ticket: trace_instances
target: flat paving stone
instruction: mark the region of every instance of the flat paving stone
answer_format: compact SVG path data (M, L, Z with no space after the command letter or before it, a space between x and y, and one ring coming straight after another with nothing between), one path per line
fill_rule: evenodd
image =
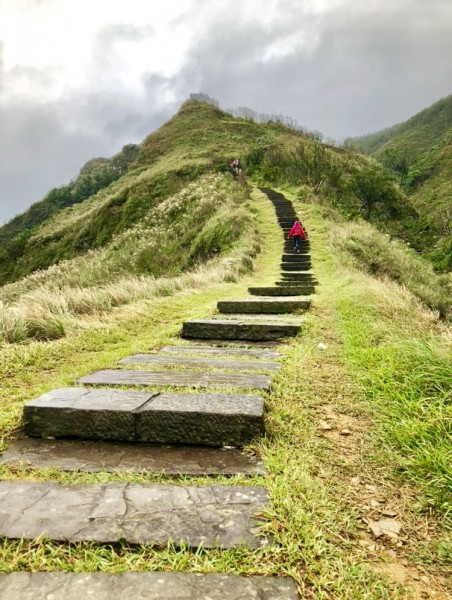
M279 340L285 337L294 336L300 332L301 328L301 324L297 324L270 322L248 322L229 320L219 320L212 319L208 320L198 320L183 322L182 337L187 338L221 339L264 340Z
M299 310L304 310L308 309L310 304L309 300L289 300L282 298L262 298L256 299L247 299L238 301L232 300L219 301L216 306L221 313L243 313L266 314L275 314L290 313Z
M108 483L85 485L65 485L53 482L0 482L0 536L15 539L35 539L42 535L52 539L72 542L89 541L104 543L114 543L124 539L127 543L165 545L170 541L177 545L184 543L194 548L198 546L231 548L241 545L253 547L261 547L268 544L268 540L258 535L257 524L253 517L264 510L268 497L266 490L260 487L234 486L184 486L149 484Z
M285 285L268 287L256 287L248 288L249 293L255 295L278 296L300 296L309 295L312 286L308 286L292 285L286 283Z
M263 359L272 358L277 358L281 356L281 353L275 351L265 350L260 350L245 348L236 348L224 346L210 346L206 345L196 346L188 345L190 346L166 346L161 349L162 352L177 353L209 354L223 356L234 356L238 355L246 357L251 357Z
M265 577L261 576L247 577L225 574L172 573L164 572L132 572L116 574L102 573L57 573L22 572L18 573L0 574L0 600L78 600L82 597L98 600L116 600L130 598L153 600L298 600L298 594L293 579L286 577Z
M16 466L21 464L33 469L56 468L64 471L99 472L163 473L169 475L203 476L220 474L225 475L237 475L265 474L266 471L260 458L246 455L237 448L171 445L155 445L132 442L114 442L83 440L58 440L35 438L22 438L0 456L0 464L8 466Z
M143 386L162 385L178 387L218 387L217 381L221 381L223 387L236 387L262 389L268 391L270 384L270 377L266 375L227 373L213 373L189 371L180 372L176 371L166 372L142 370L108 369L98 371L78 379L77 383L89 384L126 385L139 385Z
M281 364L276 362L216 359L209 358L191 357L165 356L152 354L136 354L117 361L121 364L156 364L164 366L172 366L199 367L220 369L241 370L264 370L276 372L281 368Z
M175 393L147 394L144 403L132 405L127 415L127 429L119 427L114 402L118 403L120 414L124 413L123 406L130 392L123 389L113 396L108 389L86 391L82 388L71 388L67 390L55 390L29 403L24 406L24 430L30 437L75 437L85 439L94 439L172 444L202 444L214 446L237 446L244 445L263 432L263 400L260 396L240 394L180 394ZM211 373L211 380L205 380L204 386L214 385L225 387L231 384L230 374ZM270 378L263 376L262 386L269 390ZM253 376L246 380L239 379L239 384L247 383L249 388ZM65 395L69 397L68 401L61 400Z

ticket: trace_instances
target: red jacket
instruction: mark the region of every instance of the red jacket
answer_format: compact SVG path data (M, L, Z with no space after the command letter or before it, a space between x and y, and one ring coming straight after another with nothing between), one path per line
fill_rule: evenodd
M306 234L301 225L299 221L295 221L295 222L288 234L288 238L296 236L299 236L306 240Z

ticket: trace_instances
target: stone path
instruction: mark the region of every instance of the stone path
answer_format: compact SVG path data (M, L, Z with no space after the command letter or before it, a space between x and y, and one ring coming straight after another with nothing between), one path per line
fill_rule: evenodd
M66 471L95 472L113 472L160 473L168 475L202 476L211 475L241 475L265 474L265 469L259 457L245 454L235 447L217 447L172 445L98 441L86 440L27 438L20 440L0 457L0 464L15 467L22 465L33 469L56 468Z
M95 600L143 599L150 600L298 600L298 594L292 580L287 577L250 577L216 574L193 574L158 572L132 572L119 574L89 573L24 573L0 574L0 600L80 600L80 598L91 598Z
M66 485L49 482L26 482L0 482L0 535L11 539L36 538L43 534L53 540L77 542L86 541L113 543L122 540L135 544L167 545L170 541L178 546L182 543L194 548L201 546L206 548L213 547L230 548L243 545L257 549L268 544L268 540L259 534L258 523L253 516L262 512L267 501L267 492L260 486L181 486L165 484L147 484L109 483L85 485Z
M284 238L297 217L291 203L281 194L263 189L274 206L284 239L279 278L274 285L248 288L250 296L241 300L221 300L214 316L184 322L180 336L186 340L184 345L166 346L158 353L135 354L120 360L120 368L100 370L76 380L82 386L53 391L24 406L24 430L30 437L21 440L0 458L4 465L24 464L32 468L57 468L66 470L123 472L159 472L173 475L228 474L265 474L260 458L247 456L239 449L264 433L264 399L256 394L224 393L224 388L251 388L270 391L271 375L245 371L277 372L282 364L271 360L281 356L271 347L301 331L302 319L298 314L308 309L317 283L311 272L310 241L303 241L299 253L294 253L292 243ZM243 546L259 548L273 542L262 535L257 520L268 502L266 489L258 486L197 486L114 483L69 486L53 482L4 482L0 482L0 536L30 539L44 534L50 539L74 542L87 540L110 544L123 539L130 543L167 544L228 548ZM80 597L80 593L98 598L128 595L151 598L242 599L292 600L298 597L292 580L285 578L247 578L225 575L130 573L120 575L40 573L0 575L0 600L13 589L22 598ZM189 393L165 392L168 386L192 388ZM140 364L157 365L159 370L123 368ZM90 387L104 384L125 389ZM214 388L211 393L201 392L202 388Z
M221 301L217 303L217 307L220 313L242 313L273 314L290 313L302 310L307 310L310 305L310 300L289 300L282 298L273 299L262 297L258 299L247 299L238 301L232 300Z
M270 387L270 377L265 375L212 372L186 371L173 371L165 372L161 371L110 369L105 369L93 373L77 380L78 383L100 385L164 386L181 387L198 387L202 388L211 387L253 388L269 391Z
M274 358L278 358L282 355L278 352L267 350L258 350L246 348L241 348L222 346L214 346L202 345L200 346L191 345L187 346L166 346L161 349L162 352L198 354L209 354L225 356L238 356L260 358L265 359Z
M234 394L202 394L142 393L136 391L86 390L78 387L51 391L24 406L24 428L27 435L34 437L76 437L84 439L94 439L159 443L203 444L217 446L242 446L263 432L263 399L258 396Z
M273 322L261 320L261 322L244 322L240 320L199 319L183 323L182 337L188 339L207 339L252 340L263 341L280 340L284 338L297 335L301 329L301 325Z
M274 362L222 359L223 360L201 357L183 357L154 354L136 354L117 361L120 364L150 364L164 366L175 366L233 370L252 371L266 371L277 372L281 367L280 363Z

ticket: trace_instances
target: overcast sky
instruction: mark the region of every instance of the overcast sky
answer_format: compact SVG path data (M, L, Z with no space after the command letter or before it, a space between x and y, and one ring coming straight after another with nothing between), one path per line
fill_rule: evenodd
M279 112L297 119L298 124L338 139L375 131L406 119L452 91L452 0L248 0L234 3L220 0L0 0L0 224L21 212L52 188L68 182L89 158L114 155L126 143L139 142L171 116L191 92L204 92L218 99L223 108L246 106L263 113Z

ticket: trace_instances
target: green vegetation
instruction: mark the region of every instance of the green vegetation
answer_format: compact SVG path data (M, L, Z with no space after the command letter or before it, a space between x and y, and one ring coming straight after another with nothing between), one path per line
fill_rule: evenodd
M380 132L359 138L350 138L345 145L370 154L389 170L396 174L402 188L410 199L419 216L419 234L421 239L415 247L419 247L425 256L432 261L438 271L446 272L452 270L452 186L450 175L452 168L452 96L448 96L417 114L407 121Z
M262 484L270 491L271 503L261 519L264 530L273 535L277 545L254 551L239 549L225 551L166 547L57 543L42 539L34 541L2 541L0 548L0 571L40 570L116 572L154 570L290 575L296 580L303 598L383 599L411 597L410 589L381 574L376 565L393 562L383 543L375 544L368 535L362 518L372 516L366 488L376 486L383 507L395 509L406 533L397 555L430 576L435 591L447 587L446 576L451 553L447 491L451 461L447 459L450 418L447 373L450 346L444 326L404 288L390 281L380 281L351 265L349 250L335 240L335 212L326 206L302 203L298 207L310 236L315 273L320 283L302 335L283 348L284 364L266 401L267 435L249 449L261 453L268 471L267 476L249 478L175 478L176 483ZM139 298L108 313L93 314L63 339L0 346L2 403L0 426L4 448L17 436L23 402L56 387L71 385L79 375L110 366L125 355L176 342L182 320L210 315L218 299L243 296L249 283L274 280L281 253L281 237L270 203L261 194L253 193L254 222L263 251L255 257L253 276L238 272L235 284L220 279L206 281L196 289L174 289L171 296ZM161 475L92 473L88 474L31 469L24 465L15 469L0 467L1 479L33 479L63 481L67 483L105 481L164 481ZM321 420L329 417L333 431L322 432ZM344 425L352 432L345 438L338 434ZM240 239L237 252L245 253Z

